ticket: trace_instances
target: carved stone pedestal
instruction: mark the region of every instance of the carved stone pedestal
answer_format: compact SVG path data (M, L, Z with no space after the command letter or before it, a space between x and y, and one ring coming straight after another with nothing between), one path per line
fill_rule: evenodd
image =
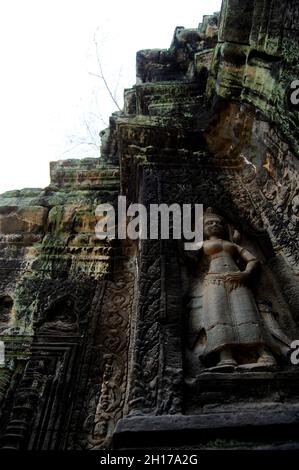
M184 401L189 404L185 409L186 414L208 413L211 411L216 412L244 412L254 410L281 409L285 409L293 403L298 402L299 394L299 383L297 378L298 374L296 366L287 369L270 372L236 372L227 374L223 373L204 373L200 375L195 379L186 381L185 386Z
M198 415L189 415L141 416L122 419L117 425L114 435L113 443L115 449L174 449L185 449L189 448L201 450L226 449L257 449L266 450L275 448L277 450L299 450L299 405L288 406L274 409L260 409L244 412L225 412L205 413Z
M209 373L203 373L193 380L185 383L184 398L184 403L189 405L184 408L184 414L165 415L157 416L143 415L127 417L119 421L113 437L114 448L121 449L144 448L148 449L163 448L189 448L202 450L221 449L299 449L299 407L298 403L299 391L299 383L296 379L297 371L295 367L273 372L245 373L235 372L231 374Z

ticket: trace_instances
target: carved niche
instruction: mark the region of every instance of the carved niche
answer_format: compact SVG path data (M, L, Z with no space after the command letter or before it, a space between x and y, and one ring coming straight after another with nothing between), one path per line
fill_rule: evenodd
M298 336L298 329L268 263L259 246L245 234L241 234L223 217L210 208L205 211L204 222L204 241L201 247L189 255L191 262L189 270L189 291L187 297L189 299L186 323L188 324L186 335L187 341L186 353L187 375L195 377L202 372L265 371L273 370L290 365L289 357L291 341Z
M1 296L0 297L0 327L5 326L9 324L11 319L13 306L13 299L8 295L3 295Z

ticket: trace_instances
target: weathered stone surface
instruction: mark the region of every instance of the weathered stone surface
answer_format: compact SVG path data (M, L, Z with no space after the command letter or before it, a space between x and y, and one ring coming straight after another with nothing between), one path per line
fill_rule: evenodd
M220 27L219 42L216 47L210 80L210 92L215 90L218 96L226 98L240 98L243 103L248 103L261 111L266 119L276 123L298 155L298 113L293 109L289 109L287 105L287 92L291 82L298 78L297 60L299 49L297 17L298 3L294 1L266 1L247 2L231 0L225 0L223 3Z
M224 413L219 412L203 414L199 416L186 416L178 415L158 417L152 416L124 418L117 425L114 437L114 448L118 449L127 448L143 449L164 448L172 448L183 449L191 445L193 449L203 449L207 450L218 449L234 450L241 449L276 449L283 448L298 449L298 440L293 438L298 430L299 420L298 405L283 409L257 409L253 411L241 412L240 410ZM284 440L288 440L287 446L281 445Z
M33 206L22 208L6 206L7 207L1 207L0 212L0 230L1 234L5 235L12 234L22 234L28 232L35 233L39 231L43 231L47 215L47 208L39 206Z

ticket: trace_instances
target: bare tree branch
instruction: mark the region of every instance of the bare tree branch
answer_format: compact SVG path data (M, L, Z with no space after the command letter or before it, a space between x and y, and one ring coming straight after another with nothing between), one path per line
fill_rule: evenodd
M115 100L117 100L117 98L116 97L119 86L120 80L122 73L122 65L119 70L119 71L116 83L114 90L113 97L114 95Z
M75 145L59 154L59 156L62 156L70 152L76 148L80 146L85 145L96 147L98 150L98 145L92 142L81 141L81 142L76 143Z
M79 147L86 146L94 148L99 152L100 147L99 130L104 127L107 128L109 124L105 121L100 112L102 106L99 102L100 99L97 86L97 92L93 90L93 106L96 106L96 112L90 112L82 116L81 127L81 137L69 135L70 148L62 152L60 156L70 153ZM93 39L94 51L92 55L94 61L94 52L96 55L95 72L92 72L87 69L88 75L95 77L103 83L105 86L100 88L102 94L107 92L117 109L122 112L117 100L117 93L122 77L122 67L119 68L118 73L116 73L111 81L107 79L103 67L103 62L101 54L102 50L101 47L103 43L103 37L102 33L100 38L96 36L99 31L98 27ZM85 131L83 134L83 126L84 125ZM90 148L90 153L93 153Z
M96 50L96 57L100 73L99 75L95 74L91 74L97 76L99 77L97 78L101 78L112 100L117 107L119 111L122 111L118 103L113 95L104 75L102 65L100 58L98 43L97 42L96 37L94 37L94 42Z

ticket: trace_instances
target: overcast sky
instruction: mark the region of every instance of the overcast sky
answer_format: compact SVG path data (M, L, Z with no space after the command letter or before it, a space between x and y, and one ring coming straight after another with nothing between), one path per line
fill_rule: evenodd
M1 156L0 179L0 193L12 189L21 189L25 187L43 187L49 184L49 162L56 159L97 157L98 132L109 122L109 116L116 108L104 88L103 82L93 75L99 73L95 50L95 37L104 73L121 106L123 88L131 87L135 82L135 58L137 50L148 48L168 48L176 26L197 27L204 14L209 14L220 9L221 0L110 0L0 0L0 53L1 63L0 86L0 119L1 131L0 148Z

